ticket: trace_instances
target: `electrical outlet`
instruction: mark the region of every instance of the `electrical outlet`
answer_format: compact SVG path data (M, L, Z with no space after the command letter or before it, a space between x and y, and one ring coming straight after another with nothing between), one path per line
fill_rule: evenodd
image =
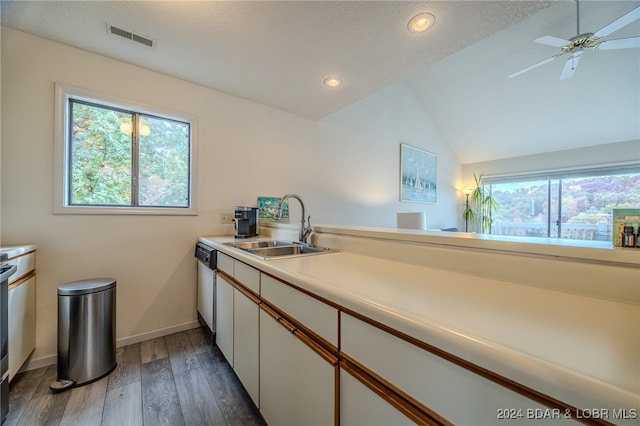
M228 213L224 213L220 214L220 223L223 224L233 224L234 222L234 214Z

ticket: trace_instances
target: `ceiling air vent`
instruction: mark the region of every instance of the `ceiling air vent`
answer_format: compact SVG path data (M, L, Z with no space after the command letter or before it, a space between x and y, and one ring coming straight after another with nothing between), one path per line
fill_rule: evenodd
M107 30L110 34L118 36L144 45L148 47L154 47L156 42L155 40L149 38L122 28L117 27L107 23Z

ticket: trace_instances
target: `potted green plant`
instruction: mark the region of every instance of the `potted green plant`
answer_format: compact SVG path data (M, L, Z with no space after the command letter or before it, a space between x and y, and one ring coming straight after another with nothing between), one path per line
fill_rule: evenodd
M493 213L499 206L492 194L493 185L484 186L482 182L482 174L478 176L474 172L475 187L465 190L466 201L465 205L465 209L463 213L463 218L465 221L465 231L468 231L468 224L470 223L475 226L481 233L491 233L491 229Z

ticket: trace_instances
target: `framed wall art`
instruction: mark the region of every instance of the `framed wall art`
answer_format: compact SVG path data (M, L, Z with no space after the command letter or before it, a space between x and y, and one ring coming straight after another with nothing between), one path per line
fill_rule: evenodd
M400 201L405 202L412 202L433 203L437 203L437 157L433 154L406 144L400 144Z

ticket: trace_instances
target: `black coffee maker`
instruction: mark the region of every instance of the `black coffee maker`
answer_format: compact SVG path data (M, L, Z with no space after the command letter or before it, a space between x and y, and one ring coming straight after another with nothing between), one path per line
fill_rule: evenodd
M248 238L258 236L258 208L242 206L235 206L235 238Z

